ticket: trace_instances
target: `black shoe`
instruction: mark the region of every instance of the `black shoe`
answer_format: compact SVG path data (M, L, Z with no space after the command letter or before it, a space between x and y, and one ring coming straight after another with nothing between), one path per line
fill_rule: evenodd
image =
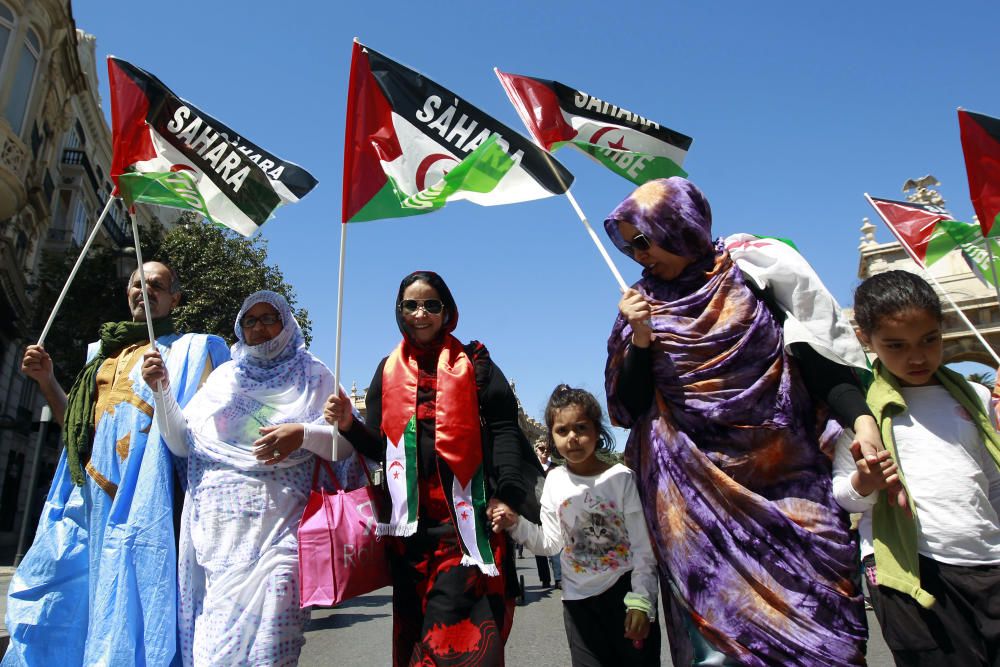
M561 580L557 580L559 579L555 580L554 587L556 589L561 589Z
M550 587L550 583L547 581L545 581L540 583L543 588L548 588Z

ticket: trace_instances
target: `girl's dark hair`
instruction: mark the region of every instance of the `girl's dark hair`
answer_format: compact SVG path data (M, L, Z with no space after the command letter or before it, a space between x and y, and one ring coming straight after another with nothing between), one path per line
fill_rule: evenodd
M614 449L614 440L609 428L605 423L602 409L596 398L588 391L578 388L571 387L565 384L560 384L553 391L549 399L545 410L546 440L550 456L558 460L562 458L556 449L552 433L555 416L557 411L570 406L577 406L582 409L586 417L592 421L598 434L598 444L595 451L610 453Z
M892 270L869 277L856 288L854 295L854 315L861 331L866 335L871 335L878 327L879 319L913 309L924 310L941 322L943 318L942 308L938 296L927 282L920 277L910 272L901 270Z

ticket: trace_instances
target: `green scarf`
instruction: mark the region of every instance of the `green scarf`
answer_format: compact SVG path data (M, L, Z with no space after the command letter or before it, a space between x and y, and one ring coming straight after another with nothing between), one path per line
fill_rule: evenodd
M64 417L63 434L67 450L67 462L74 485L81 486L85 483L83 458L88 457L94 432L96 383L97 374L102 363L128 346L149 339L146 321L105 322L100 329L100 345L98 353L79 372L67 396L67 406ZM153 321L154 335L158 338L175 332L173 319L168 316Z
M935 603L935 597L921 587L917 546L918 542L916 511L911 497L908 503L913 517L907 517L902 510L889 504L887 493L882 491L873 510L872 527L878 583L911 596L925 609ZM877 361L873 369L875 378L868 391L867 400L879 425L884 445L891 453L899 468L899 479L905 489L906 484L892 435L892 418L906 411L906 404L901 392L898 380ZM1000 438L990 420L988 412L973 389L963 376L941 365L935 376L949 393L968 413L977 427L987 450L1000 468Z

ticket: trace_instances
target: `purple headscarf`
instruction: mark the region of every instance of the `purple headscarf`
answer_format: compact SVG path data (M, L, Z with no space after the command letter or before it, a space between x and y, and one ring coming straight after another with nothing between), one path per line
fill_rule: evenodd
M694 260L677 278L666 282L647 271L635 286L651 304L653 339L650 362L655 394L645 414L632 415L619 397L619 385L633 376L623 375L633 329L620 314L609 338L606 378L609 412L615 422L630 429L625 460L637 472L637 482L665 584L664 605L674 664L689 664L708 646L740 665L863 665L866 632L862 602L855 582L857 549L848 530L846 516L833 499L830 462L820 451L815 407L784 347L783 330L765 303L756 295L720 243L712 243L710 207L701 192L690 182L677 177L645 183L610 214L604 225L618 247L625 247L616 221L628 221L662 249Z
M618 221L627 222L633 225L656 245L674 254L694 260L700 259L713 252L711 209L707 200L697 186L680 176L650 181L638 188L611 213L605 221L605 228L610 238L619 250L623 250L626 244L618 229Z

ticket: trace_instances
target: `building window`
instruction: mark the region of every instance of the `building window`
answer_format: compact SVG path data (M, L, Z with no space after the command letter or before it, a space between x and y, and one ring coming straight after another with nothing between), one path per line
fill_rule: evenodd
M87 213L86 206L83 199L78 199L76 203L75 213L73 218L72 235L73 242L81 247L87 235L88 227Z
M26 32L24 42L20 45L20 53L13 72L4 72L5 76L12 76L12 84L3 113L15 133L19 135L23 129L24 121L34 82L38 63L41 56L41 41L36 31L29 27Z
M14 19L14 13L5 5L0 3L0 69L6 60L5 56L10 38L13 31Z

